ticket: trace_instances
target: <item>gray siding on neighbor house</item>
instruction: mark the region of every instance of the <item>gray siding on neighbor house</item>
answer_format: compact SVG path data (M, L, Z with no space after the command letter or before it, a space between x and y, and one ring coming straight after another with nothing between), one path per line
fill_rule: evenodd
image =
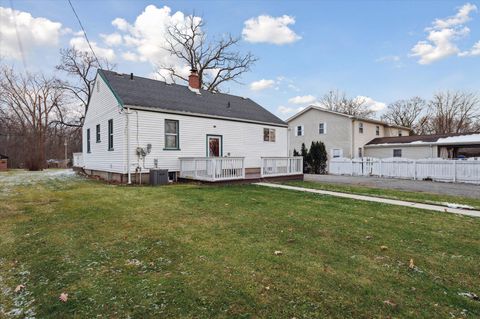
M302 143L304 143L308 149L313 141L320 141L324 143L328 154L329 159L332 155L332 149L342 149L344 157L351 157L351 150L352 146L351 142L352 130L352 120L347 117L320 111L316 109L312 109L307 112L295 118L289 122L289 152L291 156L294 149L300 151ZM296 136L296 126L304 126L304 136ZM326 123L326 134L319 134L319 123Z
M402 158L414 159L437 158L437 146L435 145L430 146L430 145L394 145L390 146L369 146L365 147L365 157L382 158L393 158L393 149L402 149Z

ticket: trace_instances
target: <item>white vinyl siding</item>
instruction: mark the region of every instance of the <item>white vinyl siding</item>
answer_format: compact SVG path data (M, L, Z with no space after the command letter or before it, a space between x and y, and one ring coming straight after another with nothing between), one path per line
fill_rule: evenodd
M83 133L83 147L84 167L88 169L121 173L125 171L125 154L123 149L125 138L125 114L126 110L122 111L115 97L111 92L106 84L99 75L94 85L98 87L101 82L101 90L98 92L95 90L91 98L88 111L85 118ZM109 119L113 119L114 151L108 151L108 129L101 130L101 143L91 143L91 153L86 153L87 146L86 139L87 129L95 130L97 124L107 128ZM130 122L133 122L135 118L135 113L130 116ZM136 146L133 143L132 147Z
M179 170L179 157L207 157L207 135L222 136L222 148L223 156L238 157L245 157L246 168L261 167L261 157L280 157L287 156L287 128L224 120L154 112L138 111L139 146L144 147L148 144L152 144L151 153L145 157L145 168L153 167L154 159L158 159L158 168L173 170ZM164 132L165 128L165 119L179 120L179 140L180 150L164 150L165 146ZM137 144L136 134L137 130L137 122L132 120L130 124L130 148L131 170L133 173L138 162L134 151ZM263 136L264 128L275 129L275 143L266 143ZM143 161L139 164L143 166Z

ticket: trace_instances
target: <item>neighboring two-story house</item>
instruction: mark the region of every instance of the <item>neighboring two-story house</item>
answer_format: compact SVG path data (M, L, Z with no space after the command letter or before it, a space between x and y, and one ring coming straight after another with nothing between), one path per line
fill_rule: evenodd
M346 157L349 158L362 157L366 156L364 147L367 143L376 138L383 137L406 136L410 135L410 129L406 127L391 125L381 121L362 118L333 111L317 106L310 106L286 120L289 126L288 136L289 142L289 153L292 155L294 150L300 151L303 142L308 149L313 141L320 141L324 143L328 154L328 158Z

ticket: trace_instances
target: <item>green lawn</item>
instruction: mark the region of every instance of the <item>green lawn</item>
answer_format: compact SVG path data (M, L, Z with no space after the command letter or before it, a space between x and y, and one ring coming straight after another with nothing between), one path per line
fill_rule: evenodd
M480 317L480 303L458 294L464 292L480 293L480 219L317 195L251 185L229 186L206 186L183 184L155 188L115 186L68 176L15 183L0 173L0 318L23 318L29 315L36 318L213 318L406 318ZM64 304L57 299L62 292L68 293L68 301ZM18 284L25 284L25 289L18 293L12 292ZM409 259L414 259L415 269L409 270Z
M364 186L358 186L327 183L320 182L298 181L288 181L282 183L288 185L308 188L341 192L346 193L365 195L394 199L423 203L433 204L452 203L468 205L476 209L480 209L480 194L478 199L466 197L445 195L423 192L415 192L390 189L386 189Z

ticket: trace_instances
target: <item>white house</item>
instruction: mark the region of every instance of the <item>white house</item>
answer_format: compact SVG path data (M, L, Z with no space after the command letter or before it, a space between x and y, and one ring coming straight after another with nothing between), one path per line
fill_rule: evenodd
M98 70L83 129L83 153L79 162L86 173L121 182L143 181L151 168L168 169L170 178L175 179L179 177L211 181L248 178L249 175L260 177L286 175L301 175L301 158L288 158L287 129L286 123L250 99L227 94L213 93L199 89L198 75L194 69L189 78L189 86L178 85L136 76L103 70Z
M342 157L350 158L359 157L364 157L366 152L365 145L373 139L381 137L404 136L410 135L410 128L399 126L372 119L362 118L333 111L317 106L310 106L305 109L297 113L287 120L289 127L289 151L292 155L294 150L300 151L303 142L308 149L312 142L320 141L324 143L328 154L328 159Z
M438 158L448 159L457 158L480 158L480 133L473 133L469 134L463 133L456 134L424 135L393 137L375 138L365 145L365 155L369 157L382 158L401 157L411 159Z

